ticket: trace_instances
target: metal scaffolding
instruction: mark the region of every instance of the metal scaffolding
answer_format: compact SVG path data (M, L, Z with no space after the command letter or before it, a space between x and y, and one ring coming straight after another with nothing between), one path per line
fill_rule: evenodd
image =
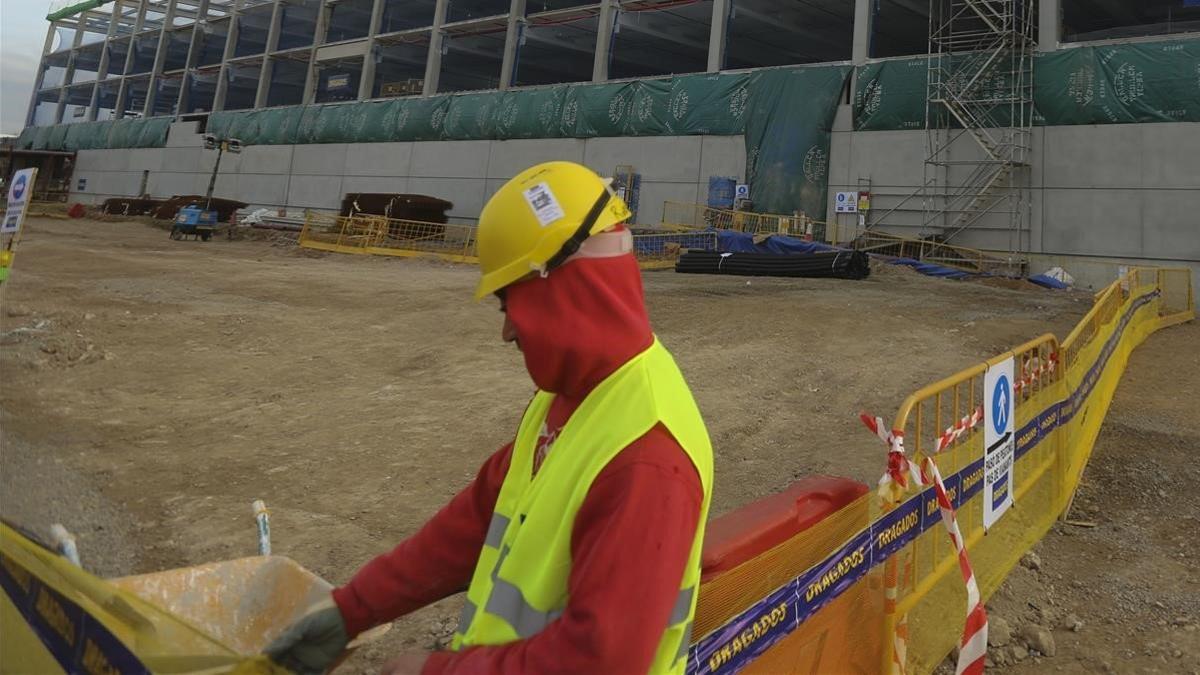
M930 0L929 45L926 124L928 149L925 165L923 230L939 232L943 241L950 241L967 228L1006 228L1009 252L1015 263L1029 248L1030 198L1030 160L1033 119L1033 60L1036 43L1035 25L1036 0Z

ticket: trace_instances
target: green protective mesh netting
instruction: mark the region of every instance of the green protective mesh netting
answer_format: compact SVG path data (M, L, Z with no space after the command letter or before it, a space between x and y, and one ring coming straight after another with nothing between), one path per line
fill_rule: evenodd
M769 69L751 73L691 75L620 83L564 85L534 89L212 113L206 129L220 138L237 138L247 145L498 139L569 138L682 135L745 135L752 197L762 210L824 213L830 129L850 68L843 65ZM156 118L85 123L26 129L17 143L23 148L72 150L106 148L162 147L172 118Z
M121 148L145 148L164 147L173 118L168 117L157 117L54 125L42 127L29 127L23 130L16 143L17 149L68 151Z
M825 213L830 131L850 67L825 65L763 69L747 73L701 74L617 83L563 85L541 88L211 113L207 130L221 138L238 138L248 145L457 140L686 135L745 135L748 178L756 211L783 213L800 210L813 215ZM1035 64L1035 123L1048 125L1186 121L1200 121L1200 39L1074 48L1037 56ZM854 99L854 125L857 130L896 130L925 128L927 61L922 57L873 63L860 68ZM74 150L165 146L171 117L27 127L16 143L20 149ZM1002 90L1004 81L989 84Z
M54 7L62 3L55 3L52 7L46 18L49 21L55 21L69 16L73 16L87 10L91 10L113 1L114 0L84 0L79 2L71 3L66 6L56 9Z
M1035 123L1041 125L1062 125L1183 121L1200 122L1200 39L1073 48L1036 56L1034 66ZM860 68L855 94L855 129L862 130L924 129L925 125L927 61L922 57L874 63Z

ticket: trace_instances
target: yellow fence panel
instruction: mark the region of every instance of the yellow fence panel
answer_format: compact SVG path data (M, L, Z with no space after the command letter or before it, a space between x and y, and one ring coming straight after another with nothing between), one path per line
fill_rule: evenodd
M407 257L428 256L452 262L477 264L475 226L391 219L375 215L337 216L309 212L299 238L300 247L342 253ZM715 232L683 231L637 233L633 235L634 252L642 269L672 268L681 253L690 249L717 250L717 236Z
M758 235L778 234L808 239L821 242L837 243L837 225L815 220L803 214L771 214L740 211L710 207L705 205L667 201L664 204L660 227L671 229L709 229L728 230Z
M1039 541L1069 505L1131 352L1150 334L1163 327L1194 319L1192 278L1188 269L1133 269L1096 296L1093 308L1062 343L1047 334L915 392L903 402L893 424L913 462L931 456L942 476L983 600L995 592L1024 553ZM956 550L942 524L934 487L917 487L918 492L897 503L879 504L873 494L837 513L805 540L803 535L745 563L740 578L702 586L688 664L690 673L765 672L897 672L930 673L959 642L966 618L967 596ZM983 407L987 372L1013 359L1013 438L1015 453L1010 489L1015 504L985 531ZM867 516L869 523L852 532L847 529ZM842 535L833 545L819 533ZM849 622L841 624L843 611L854 612ZM827 629L837 626L842 638Z
M430 256L454 262L477 263L474 226L393 219L373 215L337 216L309 213L299 239L301 247L336 252L407 257Z

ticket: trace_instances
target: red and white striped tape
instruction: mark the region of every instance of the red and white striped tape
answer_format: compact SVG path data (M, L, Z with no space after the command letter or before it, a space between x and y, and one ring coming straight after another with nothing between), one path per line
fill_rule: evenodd
M1036 355L1023 363L1021 370L1021 376L1014 384L1014 388L1017 394L1021 393L1023 389L1029 386L1043 375L1053 371L1057 363L1057 353L1051 353L1044 363Z
M983 673L986 654L988 625L986 612L957 521L955 511L946 491L943 480L932 456L925 456L919 467L905 456L903 445L903 431L895 429L888 432L881 418L868 416L864 412L859 419L888 446L888 470L879 482L879 496L894 504L902 498L912 476L916 485L925 486L933 485L943 523L957 552L960 568L967 591L967 617L961 641L955 675L975 675ZM982 421L982 407L945 430L935 443L936 452L940 452ZM893 639L893 665L897 672L903 673L906 653L907 633L906 617L900 617Z

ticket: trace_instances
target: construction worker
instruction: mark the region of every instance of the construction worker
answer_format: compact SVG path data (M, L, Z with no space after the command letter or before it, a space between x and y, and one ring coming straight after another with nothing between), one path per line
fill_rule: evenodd
M550 162L527 169L500 188L481 213L476 237L481 273L475 299L497 295L504 315L502 338L520 348L528 372L538 390L524 414L513 441L489 457L473 481L413 536L366 564L354 577L272 643L265 652L277 662L299 673L323 673L357 634L467 588L466 601L450 651L405 653L385 664L383 673L683 673L699 583L701 546L711 493L713 456L706 430L690 392L672 358L651 332L630 232L622 226L631 213L606 182L588 168L569 162Z

